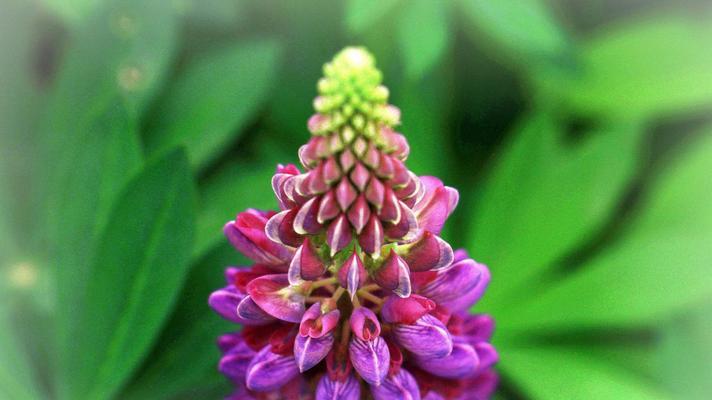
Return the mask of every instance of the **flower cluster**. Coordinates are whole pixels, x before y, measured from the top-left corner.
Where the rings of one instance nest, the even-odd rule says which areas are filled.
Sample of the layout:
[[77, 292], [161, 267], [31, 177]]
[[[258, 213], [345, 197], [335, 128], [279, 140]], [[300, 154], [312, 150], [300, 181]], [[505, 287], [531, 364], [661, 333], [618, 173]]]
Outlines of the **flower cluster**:
[[317, 112], [307, 123], [313, 137], [298, 151], [305, 173], [293, 165], [279, 166], [271, 182], [279, 204], [279, 212], [247, 210], [225, 225], [225, 235], [237, 249], [256, 263], [249, 268], [227, 268], [227, 286], [212, 293], [208, 304], [221, 316], [242, 326], [242, 330], [219, 337], [218, 344], [223, 353], [219, 368], [237, 387], [230, 399], [448, 399], [488, 399], [498, 380], [491, 367], [499, 357], [489, 341], [495, 325], [489, 315], [468, 315], [468, 309], [481, 297], [491, 278], [487, 267], [470, 259], [463, 249], [455, 251], [439, 235], [444, 223], [458, 203], [458, 193], [435, 177], [417, 177], [404, 164], [410, 150], [405, 137], [393, 130], [400, 120], [400, 110], [387, 103], [388, 92], [370, 54], [361, 48], [346, 48], [324, 67], [325, 77], [318, 82], [319, 95], [313, 103]]

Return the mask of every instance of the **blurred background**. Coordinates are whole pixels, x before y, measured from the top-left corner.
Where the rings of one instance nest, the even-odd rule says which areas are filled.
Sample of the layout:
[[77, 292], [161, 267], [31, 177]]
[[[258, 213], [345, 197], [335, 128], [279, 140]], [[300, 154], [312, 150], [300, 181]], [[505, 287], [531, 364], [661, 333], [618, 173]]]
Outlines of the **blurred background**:
[[499, 399], [708, 399], [712, 397], [712, 9], [709, 0], [498, 0], [259, 1], [255, 0], [0, 0], [0, 399], [219, 399], [231, 388], [217, 372], [216, 335], [235, 329], [212, 313], [205, 302], [210, 291], [223, 285], [222, 267], [247, 263], [222, 238], [221, 225], [247, 207], [276, 209], [269, 181], [277, 163], [297, 163], [296, 149], [309, 138], [306, 127], [322, 65], [345, 45], [364, 45], [374, 53], [391, 91], [391, 102], [403, 110], [402, 130], [411, 143], [410, 168], [419, 174], [436, 175], [461, 191], [461, 202], [443, 236], [489, 266], [494, 276], [488, 293], [474, 311], [493, 313], [499, 325], [494, 341], [501, 353]]

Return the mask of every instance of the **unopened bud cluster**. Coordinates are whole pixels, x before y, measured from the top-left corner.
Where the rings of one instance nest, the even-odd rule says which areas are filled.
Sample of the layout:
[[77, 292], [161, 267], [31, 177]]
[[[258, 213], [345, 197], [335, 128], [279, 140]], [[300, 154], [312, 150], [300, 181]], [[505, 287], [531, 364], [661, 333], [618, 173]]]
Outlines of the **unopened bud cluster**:
[[493, 392], [497, 379], [491, 368], [498, 356], [489, 342], [494, 321], [487, 315], [468, 315], [467, 310], [483, 295], [490, 277], [487, 267], [468, 258], [463, 250], [454, 251], [439, 235], [444, 223], [458, 203], [458, 193], [434, 177], [418, 177], [404, 166], [410, 150], [404, 136], [394, 130], [400, 119], [400, 111], [388, 103], [388, 92], [371, 54], [360, 48], [346, 48], [325, 66], [314, 107], [317, 113], [307, 122], [312, 138], [298, 150], [304, 173], [293, 165], [279, 166], [271, 182], [279, 205], [279, 211], [246, 210], [225, 226], [225, 235], [236, 248], [256, 263], [250, 268], [227, 268], [227, 286], [213, 293], [208, 303], [222, 316], [243, 326], [242, 331], [221, 336], [218, 343], [224, 354], [219, 369], [237, 385], [231, 398], [310, 399], [486, 399]]

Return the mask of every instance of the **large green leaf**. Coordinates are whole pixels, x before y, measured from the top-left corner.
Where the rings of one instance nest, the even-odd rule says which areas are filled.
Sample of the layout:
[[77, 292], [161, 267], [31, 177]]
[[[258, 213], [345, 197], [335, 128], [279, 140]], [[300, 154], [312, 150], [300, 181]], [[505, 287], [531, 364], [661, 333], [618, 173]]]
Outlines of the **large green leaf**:
[[180, 301], [148, 361], [136, 379], [121, 397], [131, 399], [148, 399], [171, 398], [178, 394], [193, 390], [210, 387], [226, 380], [217, 370], [216, 366], [220, 357], [216, 342], [218, 335], [238, 329], [237, 325], [224, 320], [211, 311], [207, 304], [209, 293], [226, 285], [223, 273], [224, 267], [231, 265], [245, 265], [246, 260], [226, 241], [193, 265], [187, 281], [191, 283], [185, 286], [180, 297]]
[[488, 179], [482, 188], [475, 188], [483, 191], [471, 219], [473, 236], [470, 247], [474, 257], [490, 266], [494, 279], [487, 296], [482, 300], [491, 310], [510, 307], [528, 296], [536, 286], [538, 275], [564, 255], [591, 237], [606, 221], [616, 203], [621, 199], [625, 186], [631, 180], [637, 164], [640, 129], [635, 123], [613, 123], [590, 132], [580, 142], [566, 144], [559, 124], [544, 113], [530, 117], [518, 128], [494, 166]]
[[502, 351], [500, 367], [507, 378], [531, 399], [550, 399], [555, 398], [585, 400], [617, 399], [636, 400], [661, 400], [670, 398], [660, 390], [652, 387], [650, 383], [634, 374], [598, 358], [589, 356], [584, 350], [575, 351], [570, 349], [565, 350], [554, 348], [509, 348]]
[[542, 294], [532, 297], [528, 303], [517, 309], [516, 315], [506, 321], [506, 325], [529, 329], [541, 327], [617, 325], [622, 326], [653, 325], [686, 307], [712, 297], [712, 277], [709, 273], [709, 267], [712, 263], [712, 253], [709, 249], [709, 241], [712, 234], [712, 194], [707, 186], [712, 168], [712, 134], [705, 132], [673, 166], [662, 173], [650, 189], [632, 225], [619, 240], [582, 267], [580, 271]]
[[111, 213], [100, 240], [92, 268], [87, 274], [89, 283], [81, 300], [73, 309], [77, 316], [72, 341], [68, 343], [70, 358], [67, 366], [71, 372], [62, 394], [63, 398], [105, 399], [111, 397], [124, 384], [157, 336], [175, 301], [188, 270], [194, 231], [195, 196], [186, 154], [181, 150], [168, 153], [165, 157], [146, 167], [143, 172], [130, 182]]
[[469, 30], [477, 41], [486, 40], [486, 44], [493, 42], [499, 45], [493, 49], [497, 51], [503, 51], [519, 63], [529, 67], [531, 63], [538, 65], [544, 63], [549, 63], [563, 60], [569, 51], [569, 40], [567, 35], [553, 15], [546, 2], [539, 0], [502, 0], [498, 1], [482, 0], [460, 0], [459, 4], [463, 14], [473, 29]]
[[623, 21], [614, 26], [608, 26], [584, 44], [581, 54], [582, 72], [569, 80], [563, 75], [547, 74], [540, 76], [539, 82], [546, 90], [558, 95], [564, 105], [583, 113], [621, 115], [629, 117], [681, 111], [712, 105], [712, 52], [709, 45], [709, 39], [712, 35], [712, 24], [703, 18], [696, 19], [676, 13], [666, 12], [655, 16], [645, 15], [632, 20]]
[[275, 41], [260, 40], [230, 46], [216, 51], [189, 65], [186, 69], [168, 89], [147, 128], [146, 145], [149, 153], [157, 153], [171, 148], [176, 145], [186, 145], [192, 165], [199, 168], [204, 167], [225, 149], [254, 114], [268, 95], [277, 71], [279, 47]]
[[89, 273], [99, 235], [104, 229], [111, 210], [115, 205], [122, 188], [141, 167], [142, 157], [136, 132], [123, 105], [115, 102], [92, 126], [65, 136], [65, 144], [56, 154], [55, 168], [56, 172], [47, 195], [48, 212], [45, 227], [50, 245], [50, 258], [56, 281], [56, 325], [60, 359], [57, 380], [64, 381], [69, 379], [63, 375], [70, 373], [65, 364], [71, 356], [69, 345], [75, 341], [74, 335], [76, 310], [82, 301], [81, 295], [86, 287], [92, 283]]
[[423, 0], [414, 0], [409, 2], [398, 18], [397, 24], [398, 40], [404, 59], [405, 72], [410, 79], [417, 80], [430, 71], [443, 55], [448, 45], [450, 33], [448, 31], [448, 11], [446, 2]]
[[353, 33], [362, 33], [376, 23], [381, 21], [391, 10], [393, 10], [400, 0], [349, 0], [347, 4], [345, 20], [347, 29]]

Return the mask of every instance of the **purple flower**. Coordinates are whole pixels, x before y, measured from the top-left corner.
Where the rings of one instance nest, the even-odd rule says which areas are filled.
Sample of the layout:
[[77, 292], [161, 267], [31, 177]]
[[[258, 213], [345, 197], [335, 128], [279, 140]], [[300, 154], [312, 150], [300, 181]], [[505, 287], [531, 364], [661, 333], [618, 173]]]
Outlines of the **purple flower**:
[[319, 400], [400, 399], [457, 400], [487, 400], [498, 383], [492, 367], [498, 360], [497, 350], [490, 344], [495, 322], [487, 315], [467, 315], [467, 310], [482, 296], [491, 278], [487, 267], [470, 259], [464, 250], [454, 250], [439, 234], [458, 202], [458, 193], [435, 177], [418, 177], [404, 165], [411, 149], [403, 135], [395, 131], [401, 112], [387, 102], [389, 96], [371, 55], [361, 48], [347, 48], [324, 68], [325, 76], [318, 84], [319, 95], [314, 102], [316, 113], [307, 124], [313, 135], [298, 153], [304, 172], [293, 165], [278, 166], [271, 183], [279, 206], [279, 211], [247, 210], [225, 226], [225, 233], [235, 248], [256, 262], [250, 269], [227, 268], [227, 286], [213, 292], [207, 302], [222, 317], [242, 325], [242, 329], [217, 339], [222, 355], [218, 369], [236, 385], [231, 399], [313, 399]]
[[279, 388], [294, 377], [300, 372], [293, 356], [284, 356], [273, 352], [271, 346], [264, 348], [253, 357], [247, 368], [245, 380], [248, 389], [259, 392], [264, 392], [274, 390]]
[[359, 400], [361, 394], [359, 381], [351, 374], [343, 381], [331, 379], [327, 373], [319, 380], [316, 390], [316, 400]]
[[390, 356], [387, 344], [383, 338], [377, 337], [372, 340], [363, 340], [356, 337], [351, 339], [349, 347], [349, 352], [351, 363], [362, 379], [372, 385], [380, 385], [385, 378], [389, 370]]
[[393, 329], [393, 334], [397, 342], [404, 348], [412, 353], [417, 357], [421, 359], [428, 359], [445, 357], [450, 354], [453, 348], [453, 343], [452, 338], [448, 330], [442, 322], [430, 314], [425, 314], [412, 324], [396, 324]]
[[409, 372], [404, 369], [400, 369], [398, 373], [388, 377], [380, 386], [371, 385], [371, 390], [374, 400], [390, 400], [394, 399], [413, 400], [420, 400], [420, 389], [414, 377]]

